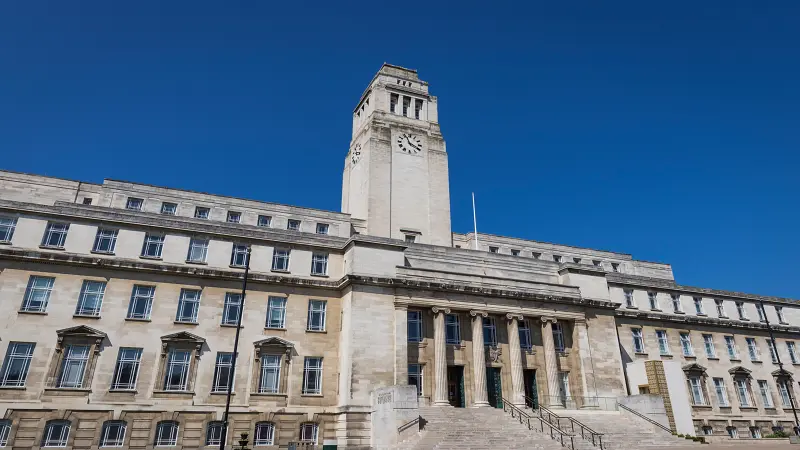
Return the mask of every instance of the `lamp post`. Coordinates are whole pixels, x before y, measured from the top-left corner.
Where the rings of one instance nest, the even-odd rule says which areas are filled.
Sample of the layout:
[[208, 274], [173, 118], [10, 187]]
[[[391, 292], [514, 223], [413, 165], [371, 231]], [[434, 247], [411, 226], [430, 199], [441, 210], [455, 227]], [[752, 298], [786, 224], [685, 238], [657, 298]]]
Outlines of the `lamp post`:
[[770, 342], [771, 348], [770, 350], [774, 352], [779, 368], [779, 372], [782, 376], [787, 373], [787, 391], [789, 398], [790, 404], [795, 420], [795, 425], [794, 429], [795, 435], [800, 435], [800, 422], [798, 422], [798, 415], [795, 406], [794, 399], [792, 394], [793, 390], [793, 381], [791, 375], [784, 371], [783, 364], [780, 358], [773, 332], [771, 325], [767, 316], [763, 301], [759, 300], [759, 304], [770, 336]]
[[[233, 353], [231, 363], [231, 370], [229, 375], [226, 398], [225, 408], [223, 416], [223, 421], [222, 438], [220, 442], [220, 450], [224, 450], [227, 439], [229, 413], [232, 391], [233, 381], [235, 377], [235, 372], [238, 353], [238, 347], [241, 327], [241, 323], [244, 312], [245, 300], [250, 260], [251, 248], [248, 244], [245, 259], [245, 268], [242, 286], [242, 292], [241, 296], [240, 309], [237, 320]], [[243, 432], [240, 444], [244, 441], [242, 448], [244, 449], [247, 442], [247, 434]]]

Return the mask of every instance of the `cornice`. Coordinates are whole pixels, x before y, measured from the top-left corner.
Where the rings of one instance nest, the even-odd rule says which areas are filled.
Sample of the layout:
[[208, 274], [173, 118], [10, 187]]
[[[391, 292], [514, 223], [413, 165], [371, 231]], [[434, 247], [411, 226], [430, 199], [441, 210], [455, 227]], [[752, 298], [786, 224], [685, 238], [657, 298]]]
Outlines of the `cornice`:
[[[748, 322], [725, 319], [684, 315], [673, 315], [649, 311], [644, 311], [625, 309], [617, 309], [614, 314], [616, 317], [620, 317], [632, 319], [656, 321], [660, 323], [667, 322], [688, 325], [700, 325], [739, 329], [754, 330], [768, 332], [769, 330], [766, 324], [758, 322]], [[771, 324], [773, 331], [783, 333], [800, 333], [800, 327], [777, 324]]]
[[607, 272], [603, 269], [598, 267], [579, 264], [573, 263], [562, 263], [558, 270], [558, 274], [573, 273], [597, 276], [605, 276]]

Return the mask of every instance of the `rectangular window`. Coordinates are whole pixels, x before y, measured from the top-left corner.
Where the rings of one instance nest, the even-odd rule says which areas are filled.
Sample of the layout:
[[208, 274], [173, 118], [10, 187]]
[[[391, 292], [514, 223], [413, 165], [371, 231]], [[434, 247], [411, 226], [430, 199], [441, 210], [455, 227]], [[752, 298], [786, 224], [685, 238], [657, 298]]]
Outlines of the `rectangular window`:
[[175, 322], [192, 323], [197, 323], [198, 314], [200, 302], [201, 291], [192, 289], [181, 289], [177, 312]]
[[558, 255], [553, 255], [553, 261], [557, 263], [561, 263], [562, 261], [562, 256]]
[[289, 270], [290, 249], [280, 249], [276, 248], [273, 253], [272, 270], [277, 271], [288, 272]]
[[276, 297], [270, 296], [268, 302], [268, 310], [267, 315], [266, 328], [274, 328], [281, 329], [285, 328], [286, 298], [282, 297]]
[[723, 300], [717, 299], [715, 299], [715, 303], [718, 317], [721, 318], [726, 318], [728, 317], [724, 307], [724, 303]]
[[519, 336], [521, 348], [528, 350], [533, 349], [532, 342], [532, 338], [531, 329], [528, 321], [524, 319], [519, 321]]
[[420, 119], [420, 113], [422, 109], [423, 103], [423, 101], [419, 99], [415, 99], [414, 102], [414, 118], [416, 119]]
[[312, 253], [312, 258], [311, 275], [327, 275], [328, 259], [328, 254], [322, 253]]
[[758, 349], [757, 344], [754, 338], [746, 338], [746, 341], [748, 349], [748, 353], [751, 361], [760, 361], [760, 353]]
[[552, 330], [554, 345], [556, 351], [561, 353], [565, 352], [565, 343], [563, 329], [562, 325], [559, 323], [553, 323], [552, 326]]
[[460, 325], [459, 316], [456, 314], [445, 314], [445, 320], [446, 342], [448, 344], [460, 345], [461, 341], [460, 330]]
[[141, 256], [151, 258], [161, 258], [164, 242], [164, 235], [152, 234], [148, 233], [145, 236]]
[[673, 308], [673, 312], [676, 313], [682, 313], [683, 311], [681, 302], [680, 295], [676, 294], [672, 294], [671, 296]]
[[667, 331], [663, 330], [657, 330], [656, 333], [657, 338], [659, 347], [659, 351], [661, 355], [671, 355], [669, 347]]
[[390, 96], [390, 112], [392, 113], [396, 113], [397, 111], [397, 106], [399, 99], [399, 95], [397, 94], [391, 93]]
[[150, 315], [154, 296], [155, 286], [150, 286], [134, 285], [132, 292], [127, 315], [127, 318], [132, 319], [150, 319]]
[[760, 304], [756, 304], [756, 309], [758, 316], [760, 322], [765, 322], [766, 320], [766, 316], [765, 311], [762, 305]]
[[263, 215], [258, 215], [257, 225], [261, 227], [270, 227], [271, 225], [271, 220], [272, 220], [271, 216]]
[[537, 252], [532, 252], [532, 257], [537, 260], [541, 258], [541, 253]]
[[188, 388], [188, 379], [191, 359], [191, 352], [186, 350], [177, 350], [173, 349], [168, 352], [167, 364], [164, 385], [164, 390], [171, 391], [186, 391]]
[[573, 260], [574, 263], [576, 264], [580, 264], [582, 260], [581, 258], [574, 257]]
[[2, 378], [0, 378], [0, 386], [7, 387], [24, 387], [25, 385], [33, 353], [35, 347], [35, 343], [16, 342], [10, 342], [8, 348], [2, 368]]
[[62, 363], [60, 375], [58, 379], [57, 387], [62, 388], [81, 388], [83, 384], [84, 373], [89, 359], [89, 346], [85, 345], [67, 345], [64, 351], [64, 355]]
[[740, 403], [741, 407], [750, 407], [752, 404], [747, 385], [747, 382], [743, 379], [734, 379], [734, 383], [736, 387], [737, 395], [738, 399]]
[[226, 293], [225, 297], [222, 321], [222, 325], [237, 325], [241, 311], [241, 301], [242, 297], [240, 293]]
[[520, 256], [520, 250], [516, 249], [511, 249], [511, 255], [514, 256]]
[[247, 263], [248, 246], [244, 244], [233, 244], [232, 249], [231, 260], [230, 265], [236, 267], [245, 267]]
[[561, 403], [565, 405], [567, 400], [571, 397], [570, 393], [569, 382], [569, 372], [565, 372], [562, 371], [558, 373], [559, 398]]
[[423, 366], [420, 364], [408, 364], [408, 386], [413, 385], [417, 387], [418, 396], [423, 396]]
[[492, 253], [499, 253], [499, 247], [491, 246], [489, 248], [489, 252]]
[[407, 333], [409, 342], [422, 342], [422, 313], [419, 311], [411, 311], [410, 309], [407, 313]]
[[194, 217], [200, 219], [208, 219], [209, 217], [210, 209], [205, 207], [196, 207], [195, 210]]
[[82, 286], [79, 296], [78, 303], [75, 311], [75, 315], [96, 317], [100, 315], [105, 290], [106, 286], [106, 282], [100, 281], [96, 281], [84, 280]]
[[231, 223], [240, 223], [241, 219], [241, 212], [229, 211], [227, 213], [226, 222]]
[[299, 231], [301, 223], [301, 221], [299, 220], [293, 219], [289, 219], [287, 223], [287, 230], [295, 231]]
[[11, 242], [15, 229], [17, 221], [17, 218], [0, 217], [0, 242]]
[[619, 263], [611, 263], [613, 273], [614, 272], [619, 272]]
[[635, 303], [633, 295], [633, 290], [627, 289], [624, 290], [624, 295], [626, 307], [630, 308], [634, 308], [635, 307]]
[[774, 341], [770, 339], [766, 339], [767, 346], [770, 353], [772, 363], [776, 364], [778, 360], [777, 351]]
[[46, 228], [41, 245], [44, 247], [58, 248], [60, 249], [64, 247], [65, 242], [69, 228], [69, 224], [49, 222]]
[[118, 232], [118, 230], [106, 229], [99, 228], [97, 232], [92, 251], [100, 253], [114, 253]]
[[212, 392], [227, 392], [231, 381], [233, 353], [227, 352], [218, 352], [217, 355], [214, 373], [214, 377], [212, 387]]
[[733, 427], [727, 427], [728, 434], [731, 439], [738, 439], [738, 432], [737, 428]]
[[261, 367], [259, 387], [259, 393], [280, 393], [281, 355], [263, 355], [261, 358]]
[[781, 399], [782, 407], [791, 407], [791, 401], [789, 389], [789, 386], [786, 380], [778, 380], [777, 383], [778, 388]]
[[187, 257], [187, 262], [205, 263], [207, 259], [209, 241], [206, 239], [191, 238], [190, 242], [189, 249]]
[[703, 334], [703, 338], [706, 355], [709, 358], [716, 358], [716, 351], [712, 335], [708, 334]]
[[322, 358], [318, 357], [305, 357], [304, 362], [304, 369], [302, 394], [320, 395], [322, 392]]
[[55, 279], [52, 277], [30, 276], [21, 310], [27, 312], [45, 312], [48, 304], [50, 295], [52, 291]]
[[329, 232], [329, 225], [325, 223], [317, 223], [316, 226], [316, 234], [327, 235]]
[[141, 360], [142, 352], [142, 348], [126, 348], [122, 347], [119, 351], [118, 357], [111, 385], [111, 390], [132, 390], [136, 388], [137, 379]]
[[771, 408], [774, 406], [773, 404], [771, 391], [767, 381], [765, 380], [758, 380], [759, 393], [760, 393], [763, 404], [765, 408]]
[[681, 344], [682, 352], [684, 356], [694, 356], [693, 347], [691, 343], [690, 334], [688, 333], [680, 333], [680, 340]]
[[132, 197], [128, 197], [126, 203], [126, 209], [136, 211], [141, 211], [142, 209], [143, 203], [143, 199], [139, 198]]
[[706, 405], [702, 387], [702, 382], [700, 377], [688, 377], [690, 392], [692, 397], [692, 401], [693, 405]]
[[728, 353], [730, 359], [735, 360], [739, 359], [738, 353], [738, 349], [736, 345], [735, 340], [733, 336], [725, 336], [725, 340]]
[[93, 200], [92, 198], [88, 197], [84, 197], [82, 201], [82, 204], [87, 205], [91, 205]]
[[[777, 306], [774, 307], [774, 308], [780, 324], [787, 324], [783, 311], [783, 307]], [[2, 240], [2, 229], [1, 220], [3, 219], [0, 219], [0, 240]]]
[[657, 294], [654, 292], [648, 292], [648, 298], [651, 311], [652, 310], [660, 310], [657, 298]]
[[301, 442], [308, 443], [312, 443], [316, 444], [317, 442], [318, 425], [315, 423], [305, 423], [301, 425], [301, 432], [300, 434]]
[[268, 422], [261, 422], [256, 424], [255, 433], [255, 437], [253, 443], [254, 447], [265, 446], [270, 446], [274, 445], [274, 440], [275, 424]]
[[715, 389], [717, 400], [720, 407], [726, 407], [730, 406], [727, 394], [727, 390], [723, 378], [713, 378], [713, 381]]
[[736, 302], [736, 306], [738, 314], [740, 320], [748, 320], [748, 317], [745, 310], [743, 302]]
[[324, 331], [326, 323], [326, 301], [322, 300], [309, 300], [308, 306], [308, 310], [307, 331]]
[[170, 215], [176, 215], [177, 209], [177, 204], [168, 202], [163, 202], [161, 208], [161, 214]]
[[403, 96], [402, 111], [402, 115], [408, 117], [408, 110], [410, 106], [410, 98], [406, 96]]
[[787, 349], [790, 358], [790, 362], [793, 364], [798, 364], [798, 356], [796, 347], [795, 342], [791, 341], [786, 341]]
[[693, 300], [697, 316], [698, 315], [705, 315], [702, 299], [701, 297], [693, 297]]
[[484, 342], [484, 346], [497, 346], [497, 341], [496, 328], [495, 321], [493, 317], [484, 317], [482, 320], [483, 336]]
[[632, 328], [631, 330], [632, 334], [634, 353], [645, 353], [645, 348], [642, 333], [642, 328]]
[[415, 243], [416, 239], [416, 235], [410, 234], [406, 234], [405, 237], [405, 242], [408, 243]]

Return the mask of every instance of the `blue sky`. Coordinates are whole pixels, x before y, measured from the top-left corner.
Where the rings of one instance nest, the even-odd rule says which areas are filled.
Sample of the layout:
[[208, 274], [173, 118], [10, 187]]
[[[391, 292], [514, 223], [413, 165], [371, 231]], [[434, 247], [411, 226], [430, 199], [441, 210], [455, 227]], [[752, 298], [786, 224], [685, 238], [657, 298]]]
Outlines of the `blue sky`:
[[340, 208], [341, 172], [350, 139], [351, 112], [364, 88], [383, 61], [417, 69], [439, 98], [440, 120], [449, 151], [453, 230], [471, 229], [470, 191], [477, 192], [479, 231], [630, 253], [640, 259], [671, 263], [681, 284], [800, 298], [798, 280], [798, 168], [800, 164], [800, 3], [720, 1], [576, 2], [451, 2], [177, 2], [41, 1], [7, 2], [0, 17], [0, 168], [98, 182], [106, 177], [333, 210]]

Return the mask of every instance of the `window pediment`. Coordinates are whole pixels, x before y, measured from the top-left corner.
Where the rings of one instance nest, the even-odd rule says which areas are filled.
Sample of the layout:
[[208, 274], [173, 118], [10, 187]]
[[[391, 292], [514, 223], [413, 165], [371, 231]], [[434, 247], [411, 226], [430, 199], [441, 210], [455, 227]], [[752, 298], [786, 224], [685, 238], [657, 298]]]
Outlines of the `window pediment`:
[[750, 377], [751, 371], [741, 366], [737, 366], [730, 369], [729, 372], [733, 377]]
[[792, 373], [785, 369], [779, 369], [772, 372], [771, 375], [776, 378], [790, 378], [792, 377]]
[[276, 336], [271, 336], [264, 339], [254, 342], [254, 347], [259, 351], [264, 352], [272, 350], [272, 351], [286, 354], [288, 360], [297, 352], [294, 349], [294, 345], [292, 342]]
[[167, 335], [161, 337], [162, 342], [167, 343], [190, 343], [192, 344], [201, 345], [207, 341], [204, 338], [184, 331]]
[[100, 339], [107, 337], [106, 333], [96, 329], [83, 325], [57, 330], [56, 332], [59, 338], [66, 336], [75, 337], [82, 337]]
[[682, 369], [685, 373], [690, 373], [694, 374], [705, 375], [706, 369], [706, 368], [697, 363], [694, 363], [683, 366]]

